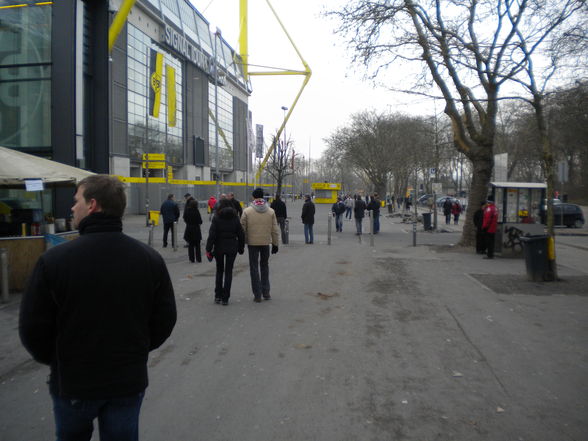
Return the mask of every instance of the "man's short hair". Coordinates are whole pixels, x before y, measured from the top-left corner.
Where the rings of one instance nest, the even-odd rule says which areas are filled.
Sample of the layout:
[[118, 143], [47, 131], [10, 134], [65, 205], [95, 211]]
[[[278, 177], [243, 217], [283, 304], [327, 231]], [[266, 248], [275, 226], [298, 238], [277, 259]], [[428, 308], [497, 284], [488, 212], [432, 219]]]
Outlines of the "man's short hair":
[[184, 196], [184, 198], [188, 198], [192, 196], [191, 195], [190, 193], [186, 193]]
[[252, 194], [253, 198], [257, 199], [262, 198], [264, 197], [264, 193], [262, 188], [257, 188], [253, 190]]
[[167, 199], [171, 200], [172, 198], [173, 200], [174, 195], [172, 194], [168, 194]]
[[77, 185], [77, 189], [83, 186], [83, 196], [86, 201], [90, 201], [91, 199], [95, 199], [102, 212], [107, 215], [122, 218], [126, 205], [126, 197], [124, 184], [118, 178], [107, 175], [92, 175], [81, 180]]

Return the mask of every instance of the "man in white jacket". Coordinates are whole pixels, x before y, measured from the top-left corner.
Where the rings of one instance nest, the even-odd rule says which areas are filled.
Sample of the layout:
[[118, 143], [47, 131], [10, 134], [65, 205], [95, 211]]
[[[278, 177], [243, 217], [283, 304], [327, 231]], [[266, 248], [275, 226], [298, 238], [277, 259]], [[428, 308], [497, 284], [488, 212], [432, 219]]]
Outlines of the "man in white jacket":
[[262, 297], [266, 300], [270, 300], [269, 264], [270, 244], [272, 254], [278, 253], [279, 233], [279, 229], [276, 216], [274, 210], [270, 208], [264, 198], [264, 194], [262, 188], [257, 188], [252, 193], [253, 199], [252, 203], [244, 210], [241, 218], [241, 222], [245, 235], [245, 242], [248, 246], [248, 250], [250, 267], [251, 283], [255, 302], [260, 303]]

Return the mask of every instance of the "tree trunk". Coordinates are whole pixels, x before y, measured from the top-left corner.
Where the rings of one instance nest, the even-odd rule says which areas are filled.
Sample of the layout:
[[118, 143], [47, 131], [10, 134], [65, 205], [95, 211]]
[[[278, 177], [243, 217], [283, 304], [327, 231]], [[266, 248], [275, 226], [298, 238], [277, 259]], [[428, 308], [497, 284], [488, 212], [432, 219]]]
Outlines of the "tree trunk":
[[[493, 157], [490, 150], [490, 154], [480, 158], [476, 158], [472, 160], [472, 165], [473, 169], [471, 186], [468, 198], [468, 202], [462, 236], [459, 245], [471, 247], [475, 244], [476, 229], [473, 223], [473, 218], [475, 211], [479, 209], [481, 201], [486, 201], [489, 191], [488, 185], [491, 179], [494, 163]], [[502, 207], [498, 207], [499, 211], [499, 216], [501, 215], [500, 211]]]

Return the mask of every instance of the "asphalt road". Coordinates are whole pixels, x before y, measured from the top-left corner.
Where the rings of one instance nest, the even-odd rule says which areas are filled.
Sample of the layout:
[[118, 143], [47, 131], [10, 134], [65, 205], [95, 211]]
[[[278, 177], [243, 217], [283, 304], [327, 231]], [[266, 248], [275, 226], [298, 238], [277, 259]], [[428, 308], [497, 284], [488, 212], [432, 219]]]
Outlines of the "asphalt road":
[[[588, 283], [588, 240], [587, 236], [558, 238], [559, 275], [567, 282], [552, 288], [524, 281], [525, 265], [521, 259], [483, 260], [471, 251], [446, 246], [459, 240], [459, 233], [418, 234], [418, 247], [412, 247], [412, 227], [392, 218], [382, 218], [382, 231], [371, 248], [368, 236], [355, 237], [352, 222], [345, 221], [343, 233], [335, 234], [327, 246], [327, 207], [318, 206], [315, 245], [305, 245], [299, 220], [300, 204], [289, 204], [291, 223], [290, 244], [270, 259], [273, 300], [255, 305], [250, 291], [247, 254], [237, 258], [231, 302], [227, 307], [213, 304], [214, 264], [189, 264], [184, 248], [163, 250], [176, 290], [179, 318], [171, 339], [150, 356], [150, 384], [141, 413], [141, 439], [146, 441], [181, 440], [231, 441], [310, 440], [342, 441], [347, 440], [579, 441], [588, 439], [588, 325], [588, 290], [573, 288], [579, 283]], [[0, 308], [3, 335], [0, 381], [0, 441], [44, 440], [53, 438], [52, 410], [45, 383], [48, 369], [28, 360], [15, 339], [17, 303]], [[139, 218], [125, 222], [131, 235], [147, 240]], [[156, 249], [161, 245], [160, 231], [156, 233]]]

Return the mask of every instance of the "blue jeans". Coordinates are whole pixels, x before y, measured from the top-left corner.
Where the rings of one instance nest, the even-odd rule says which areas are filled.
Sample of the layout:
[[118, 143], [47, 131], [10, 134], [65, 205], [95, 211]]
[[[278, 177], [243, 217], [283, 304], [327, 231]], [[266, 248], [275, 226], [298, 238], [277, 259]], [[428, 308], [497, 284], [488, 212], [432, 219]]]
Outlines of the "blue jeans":
[[346, 207], [345, 218], [347, 219], [351, 219], [352, 217], [352, 207]]
[[305, 243], [313, 243], [313, 224], [304, 224], [304, 231], [305, 239]]
[[379, 213], [380, 212], [376, 213], [374, 211], [373, 218], [373, 232], [375, 233], [379, 233], [380, 228]]
[[144, 392], [131, 396], [109, 399], [96, 400], [74, 399], [63, 398], [52, 394], [57, 441], [79, 441], [91, 439], [93, 430], [93, 422], [97, 417], [101, 441], [138, 441], [138, 434], [139, 414], [144, 395]]
[[343, 220], [343, 214], [336, 214], [335, 220], [336, 228], [336, 229], [338, 232], [342, 232]]
[[364, 218], [355, 218], [355, 219], [357, 234], [362, 234], [362, 219]]
[[248, 245], [248, 249], [251, 281], [252, 290], [255, 298], [261, 298], [262, 295], [266, 296], [270, 295], [269, 268], [270, 245], [262, 246], [256, 246]]

